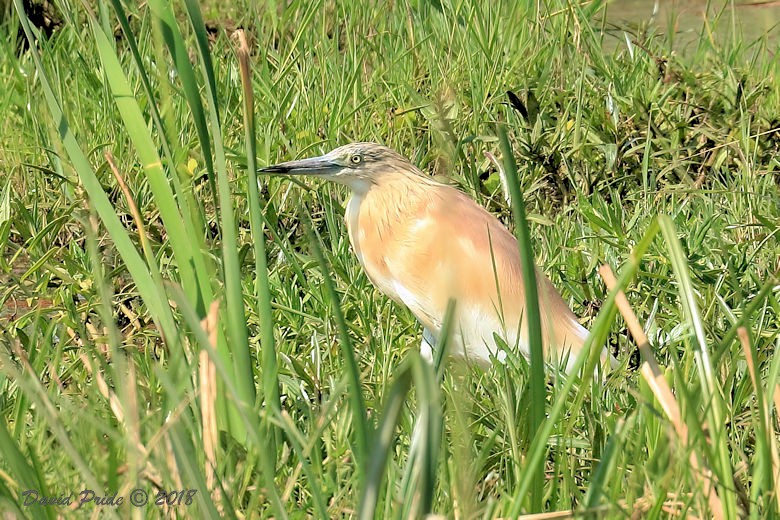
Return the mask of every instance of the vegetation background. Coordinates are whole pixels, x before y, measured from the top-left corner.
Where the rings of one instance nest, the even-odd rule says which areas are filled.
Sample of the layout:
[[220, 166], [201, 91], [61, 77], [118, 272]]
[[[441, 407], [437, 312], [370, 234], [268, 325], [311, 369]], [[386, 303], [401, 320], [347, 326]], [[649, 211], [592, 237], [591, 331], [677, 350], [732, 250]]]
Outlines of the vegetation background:
[[[676, 17], [614, 25], [606, 1], [484, 2], [473, 0], [230, 2], [52, 2], [61, 23], [44, 32], [26, 21], [21, 0], [13, 0], [0, 25], [0, 447], [0, 508], [6, 517], [410, 517], [431, 513], [454, 518], [483, 518], [545, 512], [586, 518], [773, 518], [780, 515], [778, 439], [780, 212], [780, 68], [772, 35], [744, 35], [737, 5], [702, 4], [697, 27], [681, 32]], [[590, 328], [593, 347], [609, 342], [623, 365], [603, 381], [550, 375], [542, 396], [533, 392], [528, 363], [515, 357], [487, 372], [453, 363], [430, 368], [416, 354], [421, 332], [412, 315], [375, 291], [351, 253], [342, 220], [345, 190], [333, 185], [254, 177], [257, 166], [323, 152], [350, 141], [375, 140], [401, 151], [428, 173], [447, 178], [514, 228], [497, 170], [513, 163], [498, 143], [497, 122], [507, 129], [528, 217], [535, 259]], [[641, 372], [628, 368], [635, 349], [597, 267], [611, 264], [651, 346]], [[75, 507], [84, 488], [124, 504]], [[31, 505], [28, 490], [72, 505]]]

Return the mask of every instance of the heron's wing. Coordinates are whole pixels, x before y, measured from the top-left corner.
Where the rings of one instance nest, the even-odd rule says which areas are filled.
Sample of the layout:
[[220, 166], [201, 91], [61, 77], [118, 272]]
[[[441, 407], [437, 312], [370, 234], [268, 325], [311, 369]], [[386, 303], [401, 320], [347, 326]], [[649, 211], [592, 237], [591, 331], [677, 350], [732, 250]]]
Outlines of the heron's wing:
[[[398, 226], [399, 232], [387, 258], [387, 267], [392, 278], [402, 291], [402, 300], [422, 321], [440, 325], [449, 299], [454, 298], [459, 308], [476, 316], [474, 326], [480, 328], [479, 320], [489, 322], [498, 334], [515, 338], [524, 336], [525, 296], [518, 245], [513, 235], [492, 215], [461, 192], [448, 186], [440, 186], [430, 192], [428, 200], [417, 208], [416, 214]], [[544, 274], [536, 270], [545, 345], [554, 345], [557, 350], [577, 354], [587, 334], [558, 292]], [[490, 331], [481, 331], [479, 337], [486, 339]]]

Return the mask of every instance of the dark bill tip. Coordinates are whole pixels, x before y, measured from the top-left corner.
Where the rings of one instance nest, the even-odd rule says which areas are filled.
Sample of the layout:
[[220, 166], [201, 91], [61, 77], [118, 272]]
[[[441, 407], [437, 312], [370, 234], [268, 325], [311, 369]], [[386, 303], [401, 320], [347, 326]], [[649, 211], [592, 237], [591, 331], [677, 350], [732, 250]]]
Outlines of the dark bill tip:
[[337, 165], [335, 165], [328, 159], [324, 157], [314, 157], [312, 158], [290, 161], [258, 169], [259, 173], [271, 174], [294, 175], [311, 175], [331, 173]]
[[290, 173], [291, 170], [292, 169], [282, 164], [278, 165], [272, 165], [258, 169], [258, 172], [272, 174], [285, 174]]

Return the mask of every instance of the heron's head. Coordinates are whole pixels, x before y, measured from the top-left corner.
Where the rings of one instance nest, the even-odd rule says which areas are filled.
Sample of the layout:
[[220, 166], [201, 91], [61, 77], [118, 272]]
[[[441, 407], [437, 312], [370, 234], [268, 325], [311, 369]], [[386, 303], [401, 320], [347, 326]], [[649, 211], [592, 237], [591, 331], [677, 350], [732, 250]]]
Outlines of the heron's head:
[[288, 175], [306, 175], [324, 178], [347, 185], [355, 192], [367, 191], [372, 185], [379, 185], [385, 180], [399, 176], [422, 176], [421, 172], [405, 158], [390, 148], [374, 143], [361, 142], [348, 144], [337, 148], [326, 154], [321, 156], [285, 162], [259, 169], [261, 173]]

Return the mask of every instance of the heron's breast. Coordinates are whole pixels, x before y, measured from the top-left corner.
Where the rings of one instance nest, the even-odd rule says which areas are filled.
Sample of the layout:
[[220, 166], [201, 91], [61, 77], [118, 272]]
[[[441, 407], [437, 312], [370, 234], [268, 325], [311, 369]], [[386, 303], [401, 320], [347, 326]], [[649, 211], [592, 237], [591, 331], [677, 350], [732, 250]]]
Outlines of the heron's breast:
[[364, 195], [353, 194], [347, 204], [345, 217], [349, 238], [354, 252], [371, 282], [383, 292], [388, 293], [392, 296], [392, 285], [388, 279], [387, 266], [383, 255], [384, 249], [381, 242], [381, 234], [377, 228], [377, 223], [372, 221], [366, 207]]
[[440, 318], [435, 311], [431, 301], [430, 286], [435, 277], [433, 273], [425, 270], [425, 266], [420, 266], [416, 252], [425, 248], [425, 244], [415, 244], [415, 235], [408, 233], [411, 220], [408, 210], [370, 193], [366, 196], [353, 195], [347, 205], [345, 215], [350, 241], [356, 256], [371, 282], [383, 293], [397, 302], [407, 306], [424, 325], [431, 327], [440, 326]]

